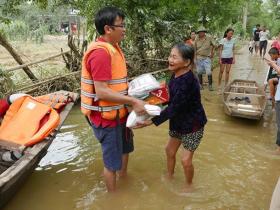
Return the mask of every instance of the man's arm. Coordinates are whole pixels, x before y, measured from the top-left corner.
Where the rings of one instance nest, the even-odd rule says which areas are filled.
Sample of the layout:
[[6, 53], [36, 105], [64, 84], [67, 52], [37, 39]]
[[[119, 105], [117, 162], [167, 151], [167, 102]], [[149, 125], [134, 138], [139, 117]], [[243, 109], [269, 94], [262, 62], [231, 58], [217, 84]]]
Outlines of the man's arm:
[[127, 96], [125, 96], [117, 92], [116, 92], [109, 88], [107, 81], [111, 80], [112, 78], [111, 67], [111, 58], [107, 52], [103, 49], [98, 49], [93, 51], [89, 57], [87, 62], [88, 66], [87, 68], [90, 69], [91, 75], [94, 81], [95, 90], [97, 95], [98, 99], [105, 100], [122, 104], [126, 104], [131, 105], [135, 112], [139, 115], [146, 113], [144, 107], [144, 102], [140, 100]]
[[10, 105], [8, 102], [8, 99], [0, 99], [0, 119], [3, 118]]
[[213, 58], [214, 56], [215, 45], [212, 38], [211, 38], [210, 42], [211, 46], [211, 51], [210, 58]]
[[273, 61], [266, 58], [264, 58], [269, 66], [276, 70], [279, 75], [280, 73], [280, 66], [279, 66]]
[[141, 100], [128, 96], [126, 96], [114, 91], [108, 87], [108, 83], [105, 81], [94, 81], [95, 90], [97, 95], [98, 99], [103, 100], [114, 102], [118, 103], [131, 105], [133, 109], [138, 115], [142, 115], [146, 113], [145, 108], [144, 109], [145, 102]]

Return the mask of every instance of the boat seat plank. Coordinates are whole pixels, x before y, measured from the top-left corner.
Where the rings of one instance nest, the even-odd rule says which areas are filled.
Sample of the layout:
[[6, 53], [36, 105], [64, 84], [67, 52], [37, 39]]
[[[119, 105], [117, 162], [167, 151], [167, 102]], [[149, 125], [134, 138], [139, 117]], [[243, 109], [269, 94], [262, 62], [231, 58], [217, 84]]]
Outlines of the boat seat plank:
[[228, 105], [230, 108], [239, 109], [245, 109], [250, 110], [261, 111], [262, 110], [260, 106], [248, 107], [243, 107], [236, 105], [230, 104]]
[[258, 87], [257, 86], [253, 86], [239, 85], [232, 85], [229, 87], [236, 88], [243, 88], [254, 89], [258, 89]]
[[260, 94], [245, 93], [231, 92], [224, 92], [224, 94], [240, 95], [247, 96], [251, 96], [262, 97], [266, 97], [264, 95]]

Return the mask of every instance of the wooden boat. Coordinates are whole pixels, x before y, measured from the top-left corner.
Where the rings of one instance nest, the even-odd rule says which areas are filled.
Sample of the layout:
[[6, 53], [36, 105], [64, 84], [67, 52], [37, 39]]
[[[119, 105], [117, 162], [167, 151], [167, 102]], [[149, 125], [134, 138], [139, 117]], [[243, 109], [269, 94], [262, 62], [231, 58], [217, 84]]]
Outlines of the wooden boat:
[[224, 109], [225, 113], [231, 116], [239, 117], [243, 118], [260, 120], [263, 115], [266, 105], [266, 97], [265, 92], [262, 87], [259, 86], [255, 81], [245, 80], [233, 80], [230, 84], [226, 86], [223, 92], [223, 99]]
[[[35, 146], [25, 148], [22, 157], [16, 161], [12, 162], [6, 162], [0, 159], [0, 208], [5, 205], [10, 198], [14, 195], [21, 185], [25, 180], [33, 171], [36, 167], [40, 160], [44, 157], [47, 152], [48, 147], [49, 147], [59, 130], [72, 108], [74, 103], [77, 99], [77, 94], [72, 93], [73, 98], [74, 102], [68, 103], [60, 114], [60, 120], [59, 124], [55, 130], [46, 138], [42, 141], [34, 145]], [[0, 155], [5, 151], [9, 150], [9, 148], [6, 144], [4, 145], [0, 144]], [[65, 93], [67, 91], [58, 91]], [[11, 150], [14, 151], [14, 148], [11, 147]]]

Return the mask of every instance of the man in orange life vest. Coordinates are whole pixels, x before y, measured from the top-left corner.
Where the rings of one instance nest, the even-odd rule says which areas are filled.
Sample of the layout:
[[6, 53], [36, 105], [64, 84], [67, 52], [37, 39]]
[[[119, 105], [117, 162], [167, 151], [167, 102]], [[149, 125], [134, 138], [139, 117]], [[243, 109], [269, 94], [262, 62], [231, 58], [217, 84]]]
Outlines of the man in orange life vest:
[[106, 186], [108, 191], [115, 191], [116, 187], [116, 179], [117, 171], [120, 177], [125, 177], [127, 172], [128, 157], [130, 152], [134, 151], [133, 140], [133, 135], [131, 131], [125, 127], [128, 112], [124, 105], [130, 105], [135, 112], [139, 115], [145, 114], [144, 102], [140, 100], [127, 96], [127, 87], [128, 89], [126, 62], [123, 54], [118, 44], [123, 40], [125, 33], [124, 13], [116, 7], [106, 7], [97, 12], [95, 19], [95, 25], [98, 32], [101, 36], [96, 41], [91, 43], [84, 55], [82, 65], [81, 88], [81, 109], [91, 123], [95, 136], [101, 144], [103, 156], [104, 170], [103, 172]]

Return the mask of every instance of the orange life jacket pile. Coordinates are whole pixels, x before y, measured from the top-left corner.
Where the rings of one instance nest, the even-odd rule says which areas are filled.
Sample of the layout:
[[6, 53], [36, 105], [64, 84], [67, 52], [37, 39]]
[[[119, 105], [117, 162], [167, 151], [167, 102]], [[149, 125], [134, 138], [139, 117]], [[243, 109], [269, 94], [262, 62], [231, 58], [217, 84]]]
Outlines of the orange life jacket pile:
[[8, 141], [20, 145], [31, 146], [41, 141], [51, 133], [58, 125], [60, 121], [60, 117], [58, 113], [62, 111], [66, 104], [73, 101], [73, 96], [65, 94], [50, 94], [34, 98], [28, 95], [20, 98], [13, 102], [6, 113], [4, 118], [0, 127], [0, 140]]

